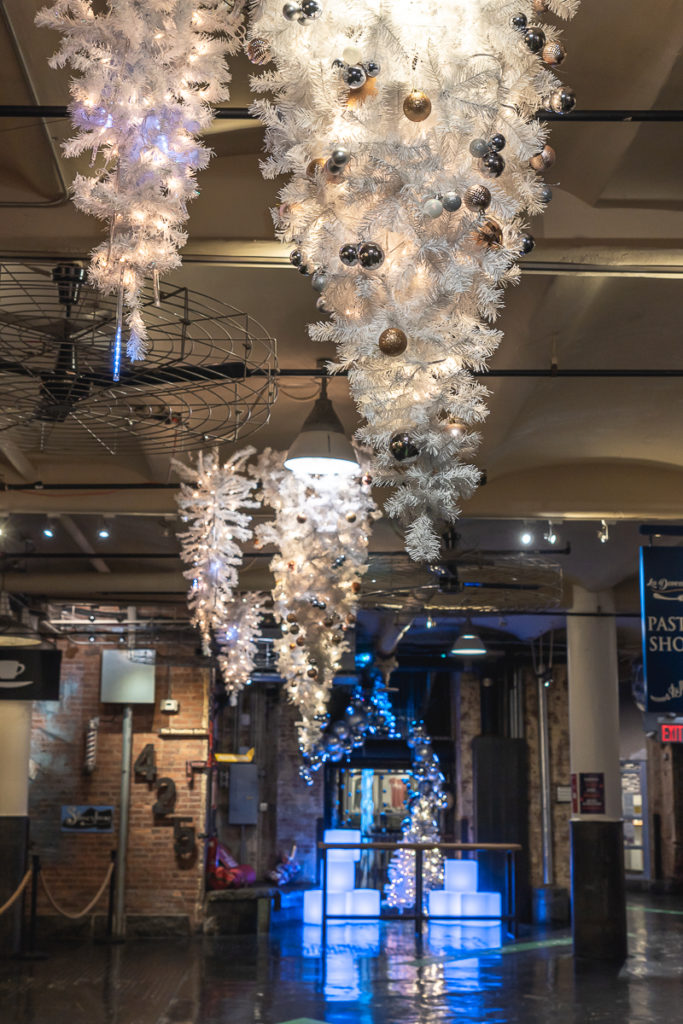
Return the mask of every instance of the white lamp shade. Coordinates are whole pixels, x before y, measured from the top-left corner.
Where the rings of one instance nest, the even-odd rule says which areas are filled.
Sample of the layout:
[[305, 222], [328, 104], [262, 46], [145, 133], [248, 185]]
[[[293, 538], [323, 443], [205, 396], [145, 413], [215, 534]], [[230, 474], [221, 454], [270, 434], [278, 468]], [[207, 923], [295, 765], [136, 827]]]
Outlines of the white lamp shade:
[[344, 860], [342, 861], [332, 861], [327, 864], [326, 881], [326, 888], [328, 892], [348, 892], [354, 888], [355, 882], [355, 862], [351, 860]]
[[[325, 843], [361, 843], [361, 831], [358, 829], [326, 829], [324, 833], [323, 839]], [[328, 850], [327, 853], [328, 864], [334, 861], [355, 861], [360, 860], [361, 850]]]
[[[306, 890], [304, 894], [303, 923], [322, 925], [322, 890]], [[346, 901], [347, 893], [341, 892], [327, 892], [327, 915], [344, 915], [346, 911]]]
[[478, 863], [474, 860], [445, 859], [444, 864], [444, 889], [451, 892], [476, 892], [478, 888]]
[[456, 640], [449, 653], [456, 656], [486, 656], [487, 650], [481, 638], [475, 633], [469, 630], [462, 633]]
[[483, 917], [501, 917], [502, 913], [502, 903], [501, 894], [497, 892], [464, 892], [461, 895], [462, 916], [470, 918]]
[[290, 447], [284, 464], [287, 469], [295, 473], [319, 475], [355, 475], [360, 469], [354, 450], [347, 437], [331, 402], [327, 397], [326, 380], [323, 378], [321, 394], [315, 403], [300, 432]]
[[428, 911], [430, 916], [435, 917], [457, 917], [461, 915], [461, 904], [460, 893], [443, 890], [431, 890], [428, 895]]
[[360, 888], [347, 893], [346, 898], [346, 912], [350, 917], [363, 915], [368, 916], [379, 916], [380, 912], [380, 894], [379, 890], [373, 889], [364, 889]]

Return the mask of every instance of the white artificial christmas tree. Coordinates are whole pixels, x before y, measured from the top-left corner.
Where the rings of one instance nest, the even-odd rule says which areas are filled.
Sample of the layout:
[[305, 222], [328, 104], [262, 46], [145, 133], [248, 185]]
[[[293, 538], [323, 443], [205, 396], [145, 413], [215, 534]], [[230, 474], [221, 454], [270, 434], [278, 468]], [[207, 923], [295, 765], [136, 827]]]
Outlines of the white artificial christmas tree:
[[224, 464], [215, 452], [198, 454], [195, 467], [174, 460], [172, 466], [182, 480], [177, 500], [180, 517], [188, 526], [180, 535], [182, 560], [190, 566], [183, 574], [192, 582], [187, 596], [193, 623], [199, 629], [204, 655], [211, 655], [213, 639], [217, 641], [219, 652], [218, 661], [228, 692], [237, 693], [248, 681], [253, 665], [261, 602], [259, 595], [250, 595], [242, 601], [236, 593], [243, 556], [242, 545], [252, 537], [251, 516], [246, 510], [257, 508], [259, 504], [250, 497], [257, 483], [243, 472], [246, 461], [256, 450], [250, 447], [231, 456]]
[[223, 0], [110, 0], [99, 14], [90, 0], [58, 0], [37, 12], [36, 24], [62, 32], [64, 40], [50, 62], [52, 68], [70, 64], [77, 74], [71, 81], [71, 117], [77, 133], [64, 146], [65, 155], [73, 157], [92, 151], [92, 173], [76, 175], [73, 185], [74, 203], [79, 209], [108, 223], [108, 238], [92, 252], [90, 279], [103, 293], [119, 295], [119, 322], [112, 369], [115, 381], [121, 372], [122, 317], [124, 301], [128, 309], [127, 355], [132, 361], [144, 356], [146, 332], [140, 309], [140, 292], [146, 277], [158, 278], [181, 264], [178, 251], [186, 242], [187, 201], [196, 195], [196, 172], [206, 166], [211, 154], [198, 138], [214, 118], [211, 105], [227, 99], [229, 75], [224, 54], [237, 51], [242, 23], [242, 0], [227, 6]]
[[331, 320], [311, 326], [312, 339], [337, 344], [338, 367], [348, 370], [350, 387], [364, 421], [358, 437], [375, 450], [377, 482], [396, 486], [385, 510], [405, 523], [408, 553], [419, 560], [437, 557], [439, 523], [457, 518], [459, 498], [472, 494], [480, 473], [469, 461], [478, 441], [476, 426], [485, 418], [487, 389], [472, 373], [483, 370], [502, 337], [493, 325], [502, 305], [504, 287], [519, 282], [519, 258], [534, 245], [526, 226], [527, 217], [541, 212], [552, 194], [538, 173], [553, 164], [554, 153], [546, 143], [547, 129], [535, 116], [539, 106], [566, 113], [576, 103], [572, 91], [562, 86], [553, 71], [565, 54], [558, 19], [572, 17], [579, 0], [303, 0], [262, 0], [254, 6], [247, 51], [254, 64], [271, 64], [251, 81], [255, 91], [272, 95], [253, 104], [266, 129], [267, 158], [262, 165], [265, 176], [290, 175], [274, 214], [277, 237], [294, 246], [291, 261], [307, 272]]
[[367, 571], [367, 557], [371, 520], [377, 516], [368, 478], [341, 476], [297, 475], [283, 468], [284, 455], [267, 449], [260, 457], [254, 471], [261, 482], [264, 504], [274, 509], [274, 518], [256, 527], [258, 544], [274, 544], [277, 552], [269, 564], [276, 582], [272, 593], [275, 617], [282, 624], [282, 637], [274, 642], [280, 671], [289, 700], [299, 708], [298, 738], [304, 761], [302, 776], [310, 782], [310, 772], [322, 764], [319, 747], [321, 732], [327, 721], [327, 699], [343, 652], [347, 647], [344, 634], [355, 622], [362, 576]]

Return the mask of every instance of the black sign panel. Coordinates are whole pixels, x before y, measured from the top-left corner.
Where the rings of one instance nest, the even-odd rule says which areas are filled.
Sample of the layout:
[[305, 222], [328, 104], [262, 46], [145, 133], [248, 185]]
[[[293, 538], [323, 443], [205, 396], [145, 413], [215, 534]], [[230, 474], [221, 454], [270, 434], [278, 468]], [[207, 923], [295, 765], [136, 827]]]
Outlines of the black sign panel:
[[0, 647], [0, 700], [59, 701], [59, 691], [61, 656], [61, 651], [36, 649], [21, 647]]
[[643, 547], [641, 551], [641, 605], [643, 650], [646, 690], [646, 710], [663, 714], [668, 712], [683, 713], [683, 547]]

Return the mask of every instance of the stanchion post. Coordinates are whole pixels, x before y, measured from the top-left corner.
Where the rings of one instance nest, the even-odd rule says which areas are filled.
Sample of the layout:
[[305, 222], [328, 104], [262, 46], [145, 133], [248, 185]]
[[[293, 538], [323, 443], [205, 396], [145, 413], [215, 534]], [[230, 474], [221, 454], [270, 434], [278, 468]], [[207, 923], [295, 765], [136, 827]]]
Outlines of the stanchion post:
[[326, 950], [327, 922], [327, 857], [328, 851], [326, 847], [323, 851], [322, 889], [321, 905], [322, 931], [322, 947], [323, 957], [325, 956]]
[[41, 869], [40, 857], [35, 853], [32, 857], [32, 872], [30, 902], [28, 942], [28, 952], [31, 954], [35, 953], [37, 918], [37, 896], [39, 876]]
[[113, 931], [114, 901], [116, 882], [116, 874], [117, 852], [114, 848], [110, 852], [111, 861], [113, 868], [110, 877], [109, 885], [108, 904], [106, 933], [107, 937], [111, 938]]
[[423, 849], [418, 847], [415, 851], [415, 933], [420, 936], [422, 935], [423, 915]]

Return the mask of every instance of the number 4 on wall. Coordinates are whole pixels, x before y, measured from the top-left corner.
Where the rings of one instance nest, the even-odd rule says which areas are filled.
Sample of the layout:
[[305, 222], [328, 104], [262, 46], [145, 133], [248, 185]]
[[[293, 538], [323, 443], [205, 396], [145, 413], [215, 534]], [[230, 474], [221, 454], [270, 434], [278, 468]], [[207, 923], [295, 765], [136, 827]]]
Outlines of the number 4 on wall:
[[155, 781], [157, 772], [156, 767], [156, 760], [154, 744], [148, 743], [143, 748], [136, 760], [134, 766], [134, 773], [137, 778], [144, 778], [149, 784]]

